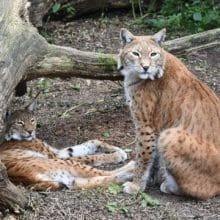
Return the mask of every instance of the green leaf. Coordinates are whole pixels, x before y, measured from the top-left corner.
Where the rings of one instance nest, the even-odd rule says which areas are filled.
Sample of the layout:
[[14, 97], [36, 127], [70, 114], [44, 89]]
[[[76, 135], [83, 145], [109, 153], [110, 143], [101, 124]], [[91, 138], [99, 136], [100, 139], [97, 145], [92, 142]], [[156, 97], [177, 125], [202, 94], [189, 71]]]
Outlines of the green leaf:
[[68, 4], [64, 4], [62, 7], [62, 9], [64, 9], [68, 14], [73, 15], [75, 14], [75, 9], [72, 5], [71, 3], [66, 3]]
[[141, 193], [141, 205], [144, 209], [145, 208], [148, 206], [156, 206], [160, 205], [160, 202], [156, 199], [154, 199], [145, 193]]
[[117, 195], [118, 193], [122, 192], [122, 187], [116, 184], [113, 183], [109, 185], [108, 190], [111, 194]]
[[103, 132], [103, 137], [107, 138], [110, 137], [110, 133], [107, 131], [105, 132]]
[[40, 79], [38, 82], [37, 87], [43, 91], [43, 93], [50, 93], [52, 85], [52, 81], [49, 79]]
[[60, 10], [61, 6], [61, 4], [56, 2], [52, 7], [52, 12], [55, 14]]
[[128, 209], [125, 205], [124, 202], [120, 207], [120, 209], [125, 215], [128, 214]]
[[117, 203], [115, 202], [108, 202], [106, 206], [106, 207], [109, 212], [115, 213], [116, 211]]
[[193, 20], [196, 21], [201, 21], [202, 20], [202, 16], [201, 12], [194, 12], [193, 15]]

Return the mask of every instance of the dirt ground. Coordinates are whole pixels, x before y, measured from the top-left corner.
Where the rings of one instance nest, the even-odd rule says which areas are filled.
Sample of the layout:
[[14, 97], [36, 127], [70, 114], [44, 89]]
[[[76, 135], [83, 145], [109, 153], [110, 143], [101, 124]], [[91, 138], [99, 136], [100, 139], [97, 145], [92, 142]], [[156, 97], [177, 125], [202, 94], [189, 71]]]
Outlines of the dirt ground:
[[[134, 137], [133, 126], [128, 109], [125, 105], [122, 82], [101, 81], [77, 79], [73, 78], [68, 80], [51, 79], [40, 79], [29, 83], [29, 92], [25, 97], [17, 98], [13, 102], [16, 107], [29, 101], [31, 96], [41, 89], [45, 91], [38, 99], [37, 115], [39, 119], [38, 128], [38, 137], [59, 148], [80, 143], [89, 139], [99, 139], [118, 146], [131, 149], [131, 153], [134, 146]], [[110, 192], [110, 189], [104, 189], [52, 192], [37, 192], [27, 191], [29, 194], [29, 202], [32, 207], [30, 210], [26, 210], [24, 214], [20, 219], [31, 219], [35, 220], [51, 219], [55, 220], [70, 219], [145, 219], [220, 219], [220, 198], [216, 198], [206, 201], [198, 201], [186, 198], [161, 194], [157, 188], [150, 188], [145, 192], [159, 201], [160, 205], [156, 206], [143, 206], [143, 200], [140, 196], [136, 197], [124, 194], [120, 191], [115, 195]], [[118, 14], [111, 17], [93, 18], [65, 23], [59, 22], [49, 22], [43, 31], [43, 35], [47, 37], [53, 43], [60, 45], [72, 46], [81, 50], [117, 53], [119, 46], [119, 31], [122, 26], [128, 28], [136, 34], [145, 34], [150, 32], [145, 28], [132, 25], [128, 16]], [[215, 49], [197, 52], [189, 55], [184, 61], [196, 74], [199, 78], [208, 83], [217, 94], [220, 95], [220, 47]]]

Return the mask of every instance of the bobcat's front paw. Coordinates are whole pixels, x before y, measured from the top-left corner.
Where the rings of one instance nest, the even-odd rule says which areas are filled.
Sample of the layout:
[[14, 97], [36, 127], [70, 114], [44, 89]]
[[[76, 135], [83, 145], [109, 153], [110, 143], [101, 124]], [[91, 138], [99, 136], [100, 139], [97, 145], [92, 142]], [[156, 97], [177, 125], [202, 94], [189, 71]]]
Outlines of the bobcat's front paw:
[[140, 186], [139, 186], [136, 184], [132, 182], [125, 182], [123, 185], [124, 189], [123, 187], [123, 192], [130, 194], [139, 194], [137, 193], [141, 190]]

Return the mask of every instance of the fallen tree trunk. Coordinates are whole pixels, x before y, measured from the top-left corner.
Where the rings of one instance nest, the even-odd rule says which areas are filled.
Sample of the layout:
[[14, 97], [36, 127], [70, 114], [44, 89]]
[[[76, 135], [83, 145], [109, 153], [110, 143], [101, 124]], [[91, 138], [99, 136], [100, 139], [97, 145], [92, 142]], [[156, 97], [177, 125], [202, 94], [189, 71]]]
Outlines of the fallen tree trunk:
[[[80, 51], [74, 48], [51, 45], [47, 44], [43, 54], [43, 56], [38, 56], [35, 63], [32, 64], [27, 71], [26, 76], [28, 80], [34, 79], [40, 77], [51, 77], [49, 78], [58, 77], [64, 78], [71, 77], [75, 77], [95, 79], [122, 80], [122, 76], [118, 72], [116, 67], [117, 59], [117, 55], [113, 54], [106, 54]], [[175, 54], [179, 55], [184, 54], [190, 51], [195, 50], [200, 50], [209, 47], [213, 47], [220, 46], [220, 28], [208, 31], [168, 41], [164, 42], [164, 47], [169, 51]]]
[[[95, 79], [102, 79], [117, 80], [122, 78], [116, 69], [116, 55], [87, 52], [80, 51], [73, 48], [59, 46], [48, 44], [44, 38], [39, 34], [29, 21], [28, 12], [28, 5], [26, 0], [1, 0], [0, 4], [0, 90], [0, 138], [2, 139], [4, 132], [4, 121], [5, 111], [9, 103], [15, 89], [17, 86], [17, 92], [21, 86], [24, 90], [25, 85], [25, 81], [41, 77], [79, 77]], [[177, 53], [184, 51], [185, 52], [192, 47], [198, 47], [211, 46], [219, 44], [220, 29], [216, 29], [202, 33], [166, 42], [164, 46], [170, 51]], [[0, 187], [0, 206], [10, 208], [18, 206], [24, 207], [25, 199], [23, 195], [9, 182], [4, 165], [0, 162]]]

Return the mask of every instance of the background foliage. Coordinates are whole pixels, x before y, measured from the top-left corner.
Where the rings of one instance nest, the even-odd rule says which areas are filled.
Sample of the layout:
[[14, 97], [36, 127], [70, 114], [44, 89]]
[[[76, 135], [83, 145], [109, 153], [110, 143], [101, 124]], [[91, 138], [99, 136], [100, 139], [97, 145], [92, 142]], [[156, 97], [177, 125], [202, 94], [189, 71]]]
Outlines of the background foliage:
[[[182, 31], [192, 33], [203, 31], [210, 29], [216, 28], [220, 26], [220, 4], [214, 1], [210, 0], [186, 0], [188, 1], [180, 0], [170, 0], [162, 1], [159, 6], [159, 1], [151, 0], [147, 8], [145, 7], [145, 3], [142, 2], [142, 7], [144, 8], [145, 14], [142, 16], [140, 15], [144, 12], [139, 11], [140, 17], [136, 19], [135, 23], [145, 25], [151, 28], [159, 29], [165, 27], [166, 27], [170, 30], [177, 31]], [[137, 0], [135, 0], [135, 1], [137, 5]], [[137, 14], [139, 12], [136, 10]]]

